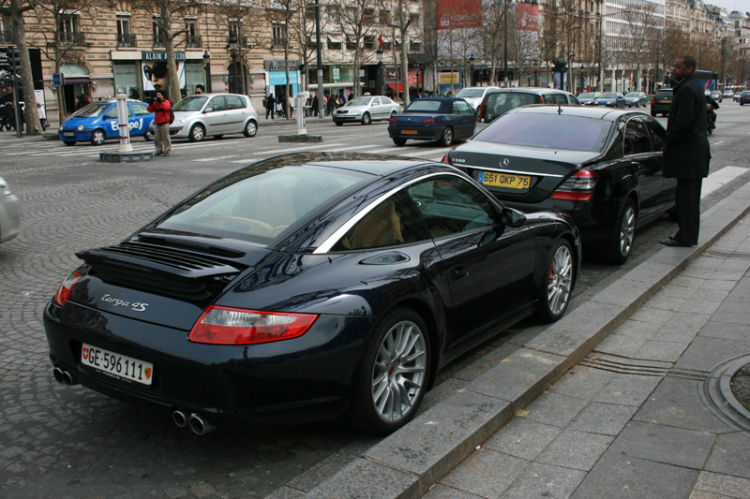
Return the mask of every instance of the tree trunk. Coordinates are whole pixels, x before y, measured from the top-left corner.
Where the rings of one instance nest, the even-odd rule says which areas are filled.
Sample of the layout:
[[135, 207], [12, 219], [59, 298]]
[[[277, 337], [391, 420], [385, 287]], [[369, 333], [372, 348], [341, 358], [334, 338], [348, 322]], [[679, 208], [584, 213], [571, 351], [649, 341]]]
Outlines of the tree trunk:
[[25, 105], [25, 112], [26, 134], [37, 135], [41, 133], [41, 129], [34, 87], [29, 53], [25, 35], [25, 23], [21, 9], [20, 0], [11, 0], [11, 9], [18, 15], [12, 15], [12, 21], [15, 40], [20, 53], [21, 65], [20, 71], [21, 81]]
[[[177, 70], [176, 62], [174, 54], [173, 37], [167, 30], [164, 30], [164, 39], [168, 70], [170, 78], [169, 98], [173, 106], [181, 100], [181, 93], [179, 77]], [[168, 25], [168, 22], [164, 23]]]

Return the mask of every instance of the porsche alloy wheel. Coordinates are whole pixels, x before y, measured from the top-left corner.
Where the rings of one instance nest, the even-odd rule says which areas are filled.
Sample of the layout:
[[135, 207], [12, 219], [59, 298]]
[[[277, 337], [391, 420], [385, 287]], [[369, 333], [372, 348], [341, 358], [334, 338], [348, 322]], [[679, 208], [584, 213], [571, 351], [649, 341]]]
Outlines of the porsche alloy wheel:
[[554, 322], [563, 316], [568, 306], [570, 300], [575, 269], [570, 243], [565, 240], [560, 240], [554, 248], [546, 267], [546, 271], [540, 291], [540, 302], [536, 317], [545, 322]]
[[351, 416], [355, 425], [366, 431], [382, 434], [391, 433], [412, 419], [419, 407], [426, 391], [430, 364], [429, 339], [426, 327], [418, 314], [410, 309], [399, 309], [386, 316], [376, 329], [365, 349], [363, 361], [352, 398]]

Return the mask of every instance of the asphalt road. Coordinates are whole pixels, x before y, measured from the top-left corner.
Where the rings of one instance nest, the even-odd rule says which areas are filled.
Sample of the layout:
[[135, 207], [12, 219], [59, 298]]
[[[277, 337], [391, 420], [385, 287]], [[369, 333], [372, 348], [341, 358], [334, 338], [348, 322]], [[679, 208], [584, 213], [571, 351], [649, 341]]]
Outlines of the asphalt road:
[[[378, 439], [339, 426], [334, 423], [235, 433], [218, 431], [202, 438], [148, 412], [107, 398], [83, 388], [62, 386], [53, 381], [41, 319], [43, 308], [62, 281], [79, 262], [74, 252], [117, 242], [168, 207], [213, 180], [251, 162], [283, 153], [307, 150], [388, 153], [439, 160], [448, 151], [434, 143], [411, 143], [397, 149], [388, 138], [385, 124], [335, 126], [329, 121], [309, 124], [308, 132], [324, 136], [322, 145], [278, 144], [277, 135], [294, 133], [297, 125], [261, 126], [257, 137], [229, 136], [200, 143], [176, 142], [170, 157], [138, 164], [110, 164], [97, 161], [100, 151], [118, 148], [115, 142], [98, 148], [87, 144], [68, 147], [57, 141], [42, 141], [0, 132], [0, 176], [5, 177], [22, 200], [23, 234], [0, 249], [0, 497], [263, 497], [286, 483], [305, 489], [329, 476]], [[725, 183], [703, 199], [704, 210], [749, 179], [750, 109], [725, 100], [719, 112], [718, 128], [710, 139], [713, 153], [712, 173], [726, 173]], [[534, 324], [526, 321], [453, 363], [441, 373], [437, 386], [425, 399], [426, 409], [463, 384], [462, 373], [468, 365], [480, 370], [505, 357], [539, 330]], [[659, 247], [658, 241], [674, 231], [674, 225], [665, 218], [638, 231], [633, 256], [623, 267], [611, 267], [586, 258], [572, 306], [576, 306]], [[154, 145], [134, 138], [135, 149], [150, 150]]]

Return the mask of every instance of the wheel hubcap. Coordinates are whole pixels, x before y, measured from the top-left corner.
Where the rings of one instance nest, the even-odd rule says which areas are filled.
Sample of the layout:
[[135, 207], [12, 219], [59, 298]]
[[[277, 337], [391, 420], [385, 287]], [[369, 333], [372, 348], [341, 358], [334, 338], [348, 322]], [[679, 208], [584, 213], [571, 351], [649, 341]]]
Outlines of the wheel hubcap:
[[623, 216], [620, 233], [620, 250], [622, 255], [628, 255], [632, 248], [635, 226], [635, 211], [629, 206]]
[[571, 254], [567, 246], [560, 246], [556, 252], [549, 270], [548, 290], [547, 297], [549, 308], [552, 313], [556, 315], [562, 312], [567, 304], [570, 294], [573, 267]]
[[427, 355], [425, 339], [422, 331], [414, 322], [404, 321], [393, 326], [385, 336], [378, 349], [372, 376], [372, 398], [375, 409], [381, 419], [388, 422], [398, 422], [411, 412], [417, 399], [425, 387]]

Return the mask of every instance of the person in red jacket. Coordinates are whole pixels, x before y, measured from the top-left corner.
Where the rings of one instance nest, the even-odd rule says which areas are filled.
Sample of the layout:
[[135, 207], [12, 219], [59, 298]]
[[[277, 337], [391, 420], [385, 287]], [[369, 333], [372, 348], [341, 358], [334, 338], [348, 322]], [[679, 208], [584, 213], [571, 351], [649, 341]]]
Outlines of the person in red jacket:
[[155, 125], [155, 138], [156, 156], [162, 155], [169, 156], [171, 149], [171, 141], [169, 131], [170, 112], [171, 104], [164, 90], [157, 90], [155, 99], [148, 105], [147, 110], [155, 113], [154, 123]]

